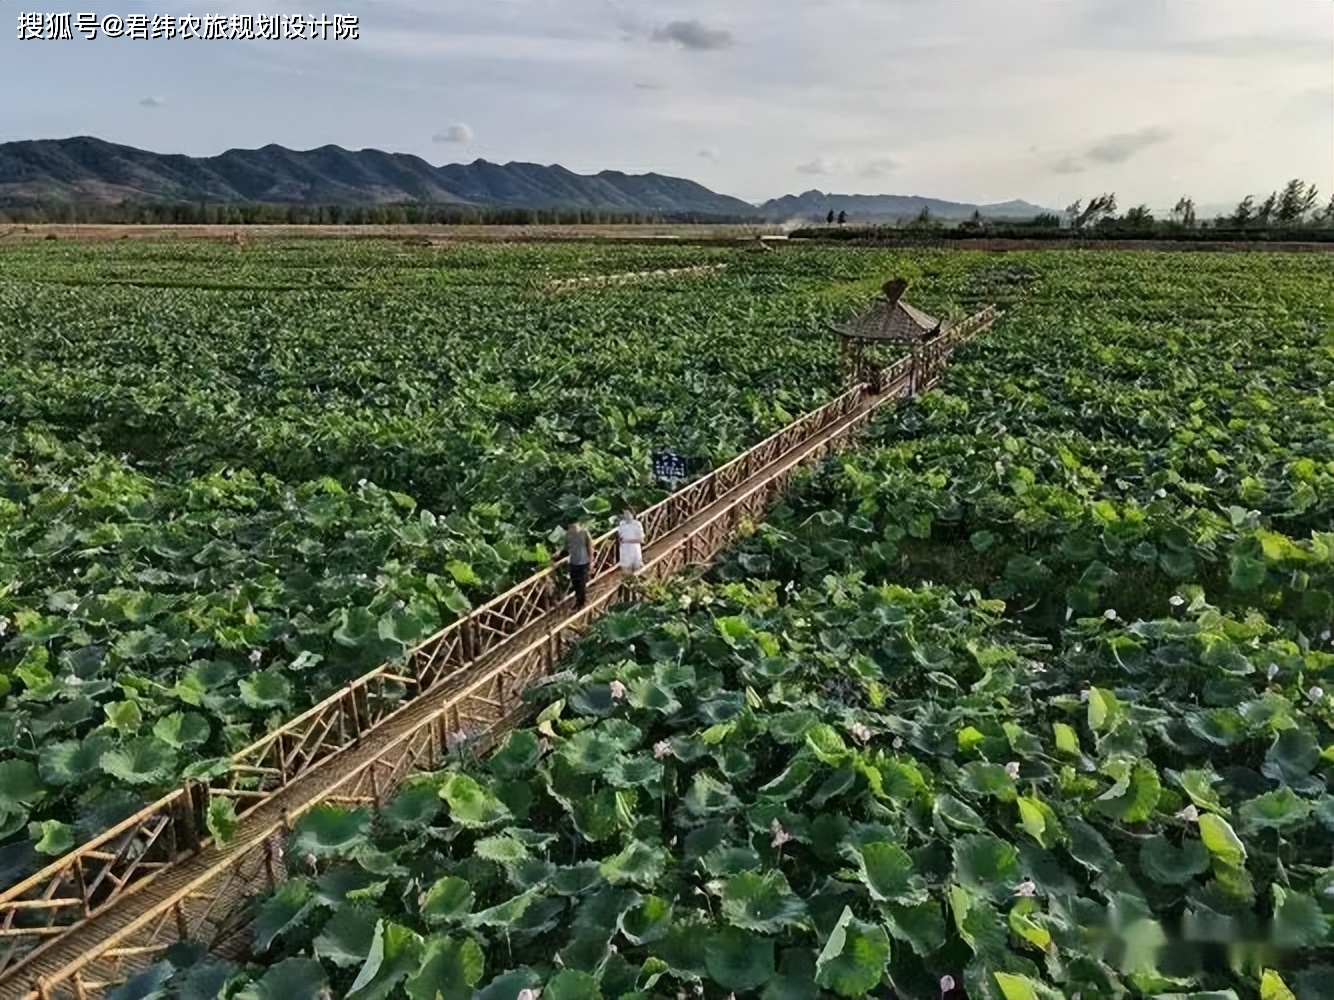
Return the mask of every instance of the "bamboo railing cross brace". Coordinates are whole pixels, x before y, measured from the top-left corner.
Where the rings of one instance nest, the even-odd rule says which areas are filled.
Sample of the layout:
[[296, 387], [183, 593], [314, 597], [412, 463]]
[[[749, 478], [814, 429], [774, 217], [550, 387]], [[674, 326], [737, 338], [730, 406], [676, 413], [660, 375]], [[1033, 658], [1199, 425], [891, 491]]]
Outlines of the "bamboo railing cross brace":
[[[413, 768], [434, 763], [463, 730], [474, 748], [484, 748], [524, 715], [523, 691], [549, 671], [620, 593], [612, 534], [597, 539], [586, 608], [574, 611], [572, 598], [557, 591], [563, 559], [429, 638], [399, 662], [374, 669], [233, 757], [228, 772], [210, 786], [186, 784], [0, 895], [0, 999], [97, 996], [182, 937], [203, 939], [235, 931], [226, 921], [236, 902], [279, 874], [276, 858], [293, 819], [322, 801], [382, 801]], [[760, 516], [798, 468], [849, 439], [882, 404], [933, 382], [956, 345], [990, 325], [999, 314], [989, 307], [950, 330], [932, 350], [890, 365], [877, 379], [878, 393], [862, 383], [640, 515], [651, 536], [645, 551], [645, 577], [659, 579], [711, 560], [743, 522]], [[240, 821], [234, 839], [223, 846], [198, 837], [213, 798], [233, 799]]]

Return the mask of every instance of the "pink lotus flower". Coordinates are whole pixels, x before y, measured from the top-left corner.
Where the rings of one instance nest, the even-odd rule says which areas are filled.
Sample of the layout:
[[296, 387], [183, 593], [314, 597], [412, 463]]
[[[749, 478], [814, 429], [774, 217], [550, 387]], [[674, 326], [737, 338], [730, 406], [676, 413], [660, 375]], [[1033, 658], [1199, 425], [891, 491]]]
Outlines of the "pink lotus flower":
[[860, 743], [865, 744], [869, 743], [872, 735], [868, 727], [859, 722], [853, 724], [850, 731], [853, 739]]
[[620, 701], [625, 699], [627, 695], [627, 688], [620, 680], [612, 680], [609, 685], [611, 697], [615, 701]]
[[673, 750], [669, 740], [663, 740], [654, 744], [653, 749], [653, 754], [654, 758], [660, 760], [673, 755]]
[[771, 842], [771, 846], [776, 849], [780, 848], [792, 839], [791, 835], [784, 830], [778, 820], [774, 819], [771, 825], [772, 838]]

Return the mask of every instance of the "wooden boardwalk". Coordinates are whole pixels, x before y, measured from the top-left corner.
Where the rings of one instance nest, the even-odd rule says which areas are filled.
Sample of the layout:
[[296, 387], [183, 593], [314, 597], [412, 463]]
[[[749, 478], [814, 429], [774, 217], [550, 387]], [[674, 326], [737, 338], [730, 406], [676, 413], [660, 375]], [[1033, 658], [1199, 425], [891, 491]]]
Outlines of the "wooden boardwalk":
[[[323, 802], [379, 804], [413, 770], [435, 768], [445, 750], [460, 741], [481, 750], [524, 716], [523, 691], [548, 672], [622, 592], [613, 534], [597, 539], [587, 605], [577, 612], [563, 590], [560, 564], [535, 575], [422, 643], [403, 662], [381, 666], [235, 756], [228, 773], [210, 785], [181, 788], [0, 895], [0, 1000], [80, 1000], [101, 994], [179, 940], [216, 942], [225, 937], [239, 902], [282, 877], [282, 847], [293, 819]], [[795, 471], [848, 440], [882, 404], [927, 388], [939, 378], [954, 347], [989, 326], [998, 314], [990, 307], [959, 324], [913, 359], [904, 359], [882, 372], [879, 394], [861, 384], [644, 512], [646, 579], [665, 579], [688, 567], [707, 565], [745, 522], [759, 520]], [[201, 836], [209, 800], [232, 799], [241, 821], [233, 838], [221, 845]]]

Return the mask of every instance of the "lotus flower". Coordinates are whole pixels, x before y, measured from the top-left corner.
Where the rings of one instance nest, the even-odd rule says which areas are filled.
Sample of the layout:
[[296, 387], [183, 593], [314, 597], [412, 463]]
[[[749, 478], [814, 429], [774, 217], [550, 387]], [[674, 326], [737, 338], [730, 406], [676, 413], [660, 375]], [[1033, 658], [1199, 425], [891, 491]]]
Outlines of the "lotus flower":
[[518, 993], [515, 1000], [538, 1000], [539, 994], [537, 990], [525, 988]]
[[1322, 641], [1329, 641], [1331, 637], [1331, 631], [1327, 629], [1321, 632], [1320, 637]]
[[1325, 693], [1321, 687], [1317, 685], [1311, 687], [1306, 693], [1309, 700], [1314, 704], [1318, 703], [1323, 700]]
[[904, 744], [902, 738], [896, 736], [893, 742], [893, 748], [897, 750], [902, 748]]
[[609, 685], [611, 697], [615, 701], [620, 701], [625, 699], [627, 695], [627, 688], [620, 680], [612, 680]]
[[251, 664], [256, 666], [262, 661], [262, 652], [258, 649], [252, 649], [249, 654], [248, 659]]
[[1108, 608], [1104, 613], [1103, 616], [1107, 621], [1113, 621], [1117, 619], [1118, 615], [1115, 609]]
[[1185, 599], [1180, 595], [1173, 595], [1169, 600], [1169, 604], [1173, 607], [1180, 607], [1185, 603]]
[[792, 839], [791, 835], [784, 830], [778, 820], [776, 819], [772, 821], [771, 828], [772, 835], [771, 846], [776, 849], [780, 848]]
[[447, 734], [446, 741], [447, 748], [452, 750], [464, 744], [469, 739], [466, 731], [460, 730]]
[[1199, 818], [1199, 810], [1192, 804], [1188, 804], [1187, 806], [1175, 814], [1176, 818], [1184, 820], [1188, 822], [1197, 822]]
[[850, 731], [853, 738], [860, 743], [865, 744], [870, 741], [872, 734], [868, 727], [859, 722], [853, 724]]
[[1279, 671], [1278, 664], [1272, 663], [1268, 665], [1267, 672], [1267, 679], [1271, 681], [1275, 678]]
[[673, 750], [669, 740], [663, 740], [654, 744], [653, 749], [653, 755], [655, 759], [662, 759], [673, 755]]
[[1008, 776], [1014, 780], [1018, 780], [1020, 775], [1020, 764], [1016, 761], [1010, 761], [1005, 766], [1005, 770]]
[[1014, 895], [1019, 897], [1030, 898], [1034, 897], [1037, 891], [1037, 887], [1034, 881], [1029, 878], [1025, 878], [1016, 888]]
[[6, 617], [0, 616], [0, 638], [5, 635], [10, 624], [10, 620]]
[[939, 982], [940, 990], [942, 996], [956, 988], [956, 982], [951, 975], [946, 974], [941, 977]]

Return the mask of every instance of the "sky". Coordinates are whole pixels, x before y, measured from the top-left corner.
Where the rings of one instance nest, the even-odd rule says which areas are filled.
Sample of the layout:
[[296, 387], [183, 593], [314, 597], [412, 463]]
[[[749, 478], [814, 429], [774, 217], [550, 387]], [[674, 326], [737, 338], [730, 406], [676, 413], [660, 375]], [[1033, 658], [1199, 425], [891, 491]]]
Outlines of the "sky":
[[[9, 21], [0, 36], [0, 141], [87, 135], [161, 152], [207, 155], [276, 143], [300, 150], [330, 144], [417, 154], [433, 164], [474, 160], [559, 163], [581, 174], [606, 169], [679, 175], [752, 202], [801, 191], [922, 195], [982, 204], [1019, 198], [1054, 209], [1104, 191], [1116, 191], [1121, 208], [1144, 203], [1162, 213], [1186, 194], [1202, 207], [1230, 205], [1247, 193], [1265, 194], [1296, 176], [1319, 186], [1323, 202], [1334, 186], [1334, 6], [1326, 0], [1127, 0], [726, 2], [438, 0], [275, 2], [83, 0], [82, 5], [2, 0]], [[110, 15], [356, 15], [359, 39], [93, 39], [19, 40], [20, 12]]]

